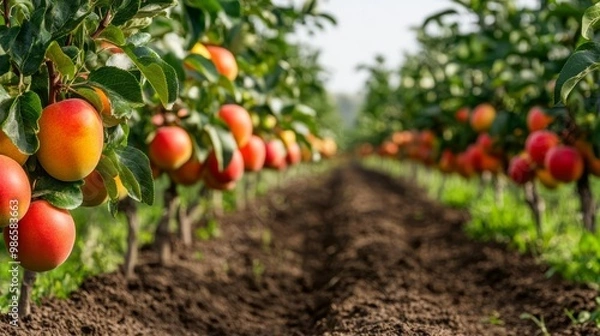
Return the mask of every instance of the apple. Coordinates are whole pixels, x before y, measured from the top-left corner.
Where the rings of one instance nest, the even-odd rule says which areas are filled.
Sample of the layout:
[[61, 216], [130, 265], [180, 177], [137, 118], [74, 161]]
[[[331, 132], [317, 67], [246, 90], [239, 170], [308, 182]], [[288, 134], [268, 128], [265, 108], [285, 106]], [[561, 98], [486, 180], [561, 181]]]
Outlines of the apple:
[[529, 155], [533, 161], [535, 163], [540, 166], [544, 166], [544, 161], [547, 154], [550, 149], [558, 145], [560, 141], [559, 137], [554, 133], [544, 130], [539, 130], [541, 131], [536, 131], [530, 134], [526, 140], [525, 147], [526, 151]]
[[216, 46], [207, 45], [206, 48], [210, 54], [210, 58], [216, 67], [218, 72], [227, 78], [232, 81], [235, 80], [238, 74], [238, 66], [235, 58], [233, 54], [228, 50], [222, 47]]
[[0, 155], [0, 219], [0, 227], [4, 227], [17, 220], [24, 217], [29, 207], [32, 195], [29, 179], [22, 166], [16, 161], [9, 157], [4, 155]]
[[244, 147], [248, 142], [252, 135], [253, 129], [252, 121], [250, 115], [246, 109], [238, 105], [232, 104], [226, 104], [221, 107], [218, 114], [221, 119], [225, 121], [234, 137], [237, 143], [239, 148]]
[[8, 136], [0, 129], [0, 155], [4, 155], [9, 157], [16, 161], [22, 166], [27, 160], [29, 156], [21, 152]]
[[157, 167], [164, 170], [175, 170], [179, 168], [191, 158], [193, 151], [193, 145], [192, 140], [188, 133], [183, 128], [176, 126], [165, 126], [157, 129], [155, 135], [149, 145], [149, 157], [153, 164]]
[[457, 111], [455, 115], [455, 119], [459, 122], [464, 124], [468, 122], [469, 120], [470, 115], [470, 111], [468, 107], [463, 107]]
[[227, 184], [239, 180], [243, 176], [244, 170], [244, 163], [242, 155], [239, 150], [236, 149], [233, 154], [229, 163], [224, 169], [219, 169], [219, 164], [216, 155], [214, 151], [210, 153], [206, 160], [204, 164], [206, 168], [204, 173], [210, 175], [215, 182], [221, 184]]
[[278, 169], [285, 165], [286, 161], [286, 151], [285, 147], [283, 143], [280, 139], [274, 139], [266, 142], [265, 148], [266, 146], [265, 167], [269, 168]]
[[244, 161], [244, 166], [246, 171], [252, 171], [256, 172], [262, 169], [265, 163], [266, 153], [266, 149], [264, 141], [259, 137], [255, 135], [252, 135], [248, 143], [243, 147], [239, 149], [241, 153]]
[[37, 272], [43, 272], [51, 270], [57, 267], [66, 261], [71, 252], [75, 242], [75, 223], [68, 211], [57, 208], [44, 200], [37, 200], [32, 202], [26, 214], [19, 222], [18, 227], [14, 229], [10, 227], [3, 232], [4, 236], [5, 245], [9, 246], [10, 242], [16, 240], [18, 243], [17, 259], [22, 267], [29, 270]]
[[488, 131], [491, 127], [496, 117], [496, 111], [494, 107], [486, 103], [484, 103], [479, 105], [474, 109], [470, 119], [471, 126], [475, 131], [479, 133]]
[[584, 171], [584, 162], [582, 156], [576, 148], [562, 145], [551, 148], [546, 155], [545, 166], [553, 177], [557, 180], [563, 182], [570, 182], [578, 180], [582, 175]]
[[47, 106], [42, 112], [39, 122], [39, 131], [38, 136], [40, 144], [39, 149], [36, 154], [39, 162], [49, 175], [59, 180], [68, 182], [80, 180], [89, 175], [96, 167], [100, 160], [104, 143], [104, 129], [100, 116], [93, 106], [81, 99], [74, 98], [61, 101]]
[[527, 153], [523, 153], [514, 157], [513, 157], [509, 164], [508, 173], [511, 179], [517, 184], [522, 185], [530, 181], [532, 181], [535, 176], [535, 171], [533, 166], [533, 162]]
[[527, 116], [527, 126], [530, 132], [533, 132], [545, 129], [553, 122], [553, 118], [545, 113], [541, 107], [535, 106], [530, 109]]

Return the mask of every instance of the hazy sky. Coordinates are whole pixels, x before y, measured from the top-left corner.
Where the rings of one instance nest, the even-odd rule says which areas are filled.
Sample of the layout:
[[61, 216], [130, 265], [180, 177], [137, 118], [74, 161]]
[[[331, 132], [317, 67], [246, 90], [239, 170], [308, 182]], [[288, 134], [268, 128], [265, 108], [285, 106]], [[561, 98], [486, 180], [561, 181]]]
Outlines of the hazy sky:
[[[331, 27], [309, 39], [303, 38], [316, 47], [322, 49], [322, 61], [331, 73], [331, 78], [328, 84], [329, 89], [335, 92], [355, 93], [361, 90], [365, 79], [365, 74], [355, 71], [356, 66], [361, 63], [371, 63], [378, 52], [386, 57], [390, 65], [399, 65], [402, 58], [403, 51], [413, 51], [417, 49], [414, 32], [409, 28], [420, 25], [427, 16], [452, 6], [451, 1], [447, 0], [329, 0], [321, 4], [322, 10], [332, 13], [338, 20], [337, 27]], [[522, 0], [519, 2], [531, 4], [538, 1], [532, 0]]]

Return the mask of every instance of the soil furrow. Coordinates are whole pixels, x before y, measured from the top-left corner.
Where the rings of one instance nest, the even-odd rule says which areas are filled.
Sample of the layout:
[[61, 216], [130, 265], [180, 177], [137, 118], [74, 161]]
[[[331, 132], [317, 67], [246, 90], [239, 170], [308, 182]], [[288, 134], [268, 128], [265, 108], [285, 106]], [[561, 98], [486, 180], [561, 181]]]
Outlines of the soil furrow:
[[69, 300], [45, 299], [18, 332], [0, 323], [0, 334], [91, 335], [534, 335], [540, 330], [533, 322], [518, 318], [523, 312], [543, 317], [552, 335], [599, 335], [598, 331], [589, 326], [573, 326], [563, 310], [591, 309], [597, 292], [584, 286], [544, 277], [545, 268], [530, 257], [518, 255], [499, 245], [473, 242], [461, 230], [468, 216], [460, 211], [446, 208], [426, 198], [421, 190], [410, 183], [355, 166], [339, 169], [327, 176], [294, 182], [254, 203], [247, 209], [221, 218], [221, 235], [217, 239], [197, 242], [191, 250], [176, 248], [176, 259], [171, 267], [158, 267], [152, 253], [144, 250], [136, 279], [127, 282], [118, 274], [107, 274], [89, 279]]

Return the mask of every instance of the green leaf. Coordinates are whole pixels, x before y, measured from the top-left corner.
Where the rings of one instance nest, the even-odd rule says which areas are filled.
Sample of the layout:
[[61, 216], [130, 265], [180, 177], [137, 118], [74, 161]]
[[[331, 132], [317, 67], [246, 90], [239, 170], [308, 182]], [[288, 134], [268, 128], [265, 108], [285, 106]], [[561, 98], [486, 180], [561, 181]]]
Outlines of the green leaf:
[[144, 153], [137, 149], [132, 147], [128, 147], [114, 150], [118, 160], [118, 165], [119, 175], [124, 186], [128, 191], [129, 196], [138, 201], [151, 205], [154, 203], [154, 183], [148, 157]]
[[600, 24], [600, 3], [588, 8], [584, 13], [582, 20], [582, 37], [589, 40], [593, 39], [594, 31]]
[[156, 92], [164, 107], [169, 109], [178, 97], [179, 89], [179, 84], [176, 71], [170, 65], [160, 58], [158, 54], [151, 49], [146, 47], [134, 47], [127, 44], [123, 49], [142, 73]]
[[109, 25], [109, 26], [105, 28], [99, 36], [99, 38], [106, 40], [116, 45], [117, 46], [121, 46], [125, 44], [126, 40], [122, 30], [114, 25]]
[[31, 91], [27, 91], [13, 100], [5, 101], [0, 107], [0, 126], [2, 130], [13, 142], [17, 146], [21, 152], [30, 155], [34, 154], [39, 149], [39, 142], [37, 136], [39, 129], [38, 123], [42, 110], [42, 106], [41, 101], [37, 94]]
[[65, 182], [57, 180], [49, 176], [45, 175], [39, 178], [35, 184], [35, 188], [32, 193], [32, 198], [43, 198], [56, 207], [63, 209], [72, 210], [77, 208], [83, 203], [83, 196], [80, 188], [83, 183], [82, 181], [70, 182]]
[[196, 54], [190, 53], [184, 60], [184, 64], [188, 67], [198, 72], [204, 76], [209, 81], [213, 83], [217, 82], [219, 78], [219, 74], [217, 68], [211, 60], [204, 57]]
[[239, 0], [220, 0], [220, 4], [223, 10], [227, 15], [231, 17], [238, 18], [242, 16], [242, 11], [241, 4]]
[[101, 175], [108, 194], [111, 200], [118, 200], [119, 196], [118, 189], [115, 179], [119, 172], [115, 164], [109, 155], [102, 155], [101, 159], [97, 165], [96, 169]]
[[600, 69], [600, 44], [592, 42], [588, 42], [580, 46], [567, 60], [560, 73], [555, 86], [554, 99], [555, 104], [561, 101], [566, 102], [569, 95], [579, 82], [589, 74], [599, 69]]
[[128, 71], [115, 67], [106, 66], [97, 69], [91, 72], [89, 76], [89, 81], [97, 84], [103, 88], [114, 92], [130, 102], [140, 104], [140, 105], [144, 103], [140, 84], [135, 76]]
[[140, 7], [140, 0], [116, 0], [118, 1], [113, 1], [114, 15], [111, 23], [117, 26], [124, 24], [131, 19], [135, 17]]
[[63, 36], [64, 36], [74, 30], [87, 16], [90, 10], [87, 0], [72, 0], [68, 1], [47, 1], [48, 7], [45, 16], [45, 24], [46, 28], [52, 35], [54, 40]]
[[69, 56], [65, 54], [56, 41], [52, 41], [46, 52], [46, 57], [52, 61], [56, 66], [56, 70], [64, 77], [68, 80], [74, 78], [76, 70], [75, 65]]
[[7, 51], [23, 75], [28, 76], [37, 72], [44, 60], [44, 58], [52, 37], [50, 33], [44, 28], [44, 8], [38, 8], [33, 13], [30, 20], [24, 21], [14, 41]]
[[204, 130], [209, 137], [212, 144], [215, 155], [219, 164], [219, 170], [223, 170], [223, 168], [228, 166], [233, 156], [233, 154], [237, 149], [237, 144], [231, 132], [226, 127], [224, 123], [220, 122], [216, 122], [212, 124], [207, 124], [204, 128]]
[[223, 10], [223, 8], [218, 0], [186, 0], [185, 3], [190, 6], [193, 7], [206, 10], [207, 11], [213, 13], [217, 13]]

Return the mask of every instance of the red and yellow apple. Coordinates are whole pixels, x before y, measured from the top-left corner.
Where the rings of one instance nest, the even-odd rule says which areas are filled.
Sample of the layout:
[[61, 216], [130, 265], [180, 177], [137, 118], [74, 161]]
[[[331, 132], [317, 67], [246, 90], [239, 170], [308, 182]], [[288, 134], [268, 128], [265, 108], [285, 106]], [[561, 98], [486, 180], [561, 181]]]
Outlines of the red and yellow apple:
[[0, 227], [5, 227], [16, 220], [20, 220], [26, 213], [30, 205], [32, 195], [29, 179], [26, 173], [20, 164], [8, 156], [0, 155], [0, 219]]
[[0, 155], [4, 155], [9, 157], [19, 163], [19, 165], [23, 165], [27, 160], [29, 156], [21, 152], [8, 136], [0, 129]]
[[38, 200], [31, 203], [28, 211], [18, 224], [18, 228], [14, 229], [10, 228], [4, 230], [4, 240], [7, 247], [11, 241], [18, 241], [17, 259], [23, 268], [37, 272], [43, 272], [51, 270], [59, 266], [67, 259], [71, 252], [74, 245], [76, 232], [74, 220], [68, 211], [57, 208], [44, 200]]
[[39, 122], [39, 131], [38, 135], [40, 146], [37, 155], [38, 160], [44, 169], [53, 177], [62, 181], [75, 181], [80, 180], [89, 175], [96, 167], [102, 154], [104, 133], [102, 121], [97, 111], [88, 103], [81, 99], [74, 98], [61, 101], [47, 106], [42, 112]]
[[240, 149], [244, 162], [244, 166], [246, 171], [253, 171], [255, 172], [260, 170], [264, 167], [266, 154], [266, 149], [264, 141], [259, 137], [253, 134], [250, 139], [246, 145]]
[[540, 107], [536, 106], [530, 109], [527, 116], [527, 126], [530, 132], [533, 132], [545, 129], [553, 122], [553, 118], [545, 113]]
[[191, 158], [193, 150], [193, 145], [192, 140], [188, 133], [183, 128], [176, 126], [165, 126], [158, 129], [154, 137], [149, 144], [149, 157], [153, 164], [157, 167], [164, 170], [176, 170], [184, 164]]
[[235, 104], [227, 104], [222, 106], [219, 112], [219, 117], [227, 124], [237, 143], [239, 148], [244, 147], [248, 142], [252, 135], [253, 129], [252, 121], [250, 115], [247, 110], [240, 106]]
[[513, 157], [509, 164], [508, 173], [511, 179], [517, 184], [522, 185], [530, 181], [532, 181], [535, 176], [534, 164], [531, 159], [527, 153], [523, 153], [514, 157]]
[[210, 153], [204, 165], [207, 168], [204, 170], [205, 174], [209, 175], [209, 179], [219, 184], [227, 184], [239, 180], [243, 176], [244, 170], [244, 161], [242, 155], [239, 150], [235, 149], [228, 165], [222, 169], [219, 169], [219, 165], [217, 157], [214, 151]]
[[222, 47], [216, 46], [207, 45], [206, 48], [210, 54], [210, 58], [216, 67], [218, 72], [230, 80], [235, 80], [238, 74], [238, 67], [237, 62], [233, 54], [228, 50]]
[[491, 127], [496, 117], [496, 110], [492, 105], [485, 103], [476, 106], [471, 116], [470, 121], [471, 126], [475, 131], [479, 133], [488, 131]]
[[539, 130], [541, 131], [536, 131], [530, 134], [526, 140], [525, 149], [533, 161], [535, 163], [539, 166], [543, 166], [545, 158], [547, 154], [550, 149], [556, 146], [560, 143], [560, 139], [556, 134], [549, 131], [543, 130]]

